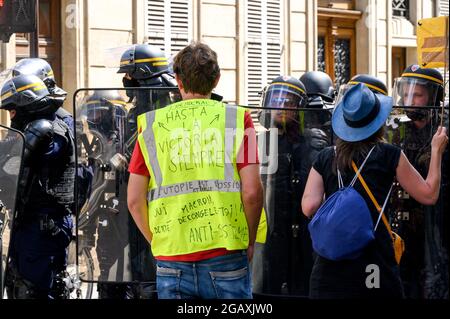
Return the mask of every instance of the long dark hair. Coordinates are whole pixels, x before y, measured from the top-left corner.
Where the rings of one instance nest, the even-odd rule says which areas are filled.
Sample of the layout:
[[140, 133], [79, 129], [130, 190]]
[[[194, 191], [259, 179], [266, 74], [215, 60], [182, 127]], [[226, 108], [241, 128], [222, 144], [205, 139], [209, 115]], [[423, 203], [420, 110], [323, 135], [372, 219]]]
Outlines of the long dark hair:
[[337, 137], [336, 144], [336, 156], [334, 160], [333, 166], [333, 170], [335, 173], [337, 172], [336, 167], [342, 172], [348, 169], [352, 170], [352, 161], [360, 157], [365, 157], [373, 146], [378, 143], [382, 142], [386, 142], [384, 138], [384, 125], [378, 131], [371, 136], [364, 140], [356, 142], [348, 142], [341, 139]]

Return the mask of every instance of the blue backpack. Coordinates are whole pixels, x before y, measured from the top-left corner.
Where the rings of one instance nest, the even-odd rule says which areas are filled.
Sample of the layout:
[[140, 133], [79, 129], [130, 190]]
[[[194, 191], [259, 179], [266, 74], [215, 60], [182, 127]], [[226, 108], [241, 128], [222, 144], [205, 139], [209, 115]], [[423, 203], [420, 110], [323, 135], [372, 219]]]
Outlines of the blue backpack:
[[353, 187], [361, 171], [374, 148], [373, 146], [348, 187], [344, 187], [341, 174], [338, 169], [338, 178], [339, 190], [327, 199], [320, 207], [309, 224], [308, 228], [311, 236], [313, 249], [319, 255], [327, 259], [336, 261], [347, 259], [354, 259], [360, 256], [363, 250], [369, 243], [375, 239], [373, 222], [370, 211], [366, 202], [354, 187]]

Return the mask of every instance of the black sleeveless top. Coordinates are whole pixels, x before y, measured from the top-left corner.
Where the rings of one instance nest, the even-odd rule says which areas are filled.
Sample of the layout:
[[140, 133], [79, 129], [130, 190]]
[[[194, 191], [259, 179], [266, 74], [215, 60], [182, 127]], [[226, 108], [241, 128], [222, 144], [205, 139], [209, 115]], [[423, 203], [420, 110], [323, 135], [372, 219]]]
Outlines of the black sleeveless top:
[[[398, 268], [394, 256], [392, 240], [384, 224], [381, 220], [375, 233], [375, 241], [368, 245], [361, 256], [355, 260], [332, 261], [316, 255], [311, 277], [310, 298], [371, 298], [375, 297], [386, 298], [403, 298], [403, 291]], [[385, 143], [378, 143], [366, 163], [361, 173], [368, 186], [380, 206], [382, 206], [394, 179], [400, 156], [402, 150], [396, 146]], [[334, 147], [329, 147], [319, 152], [313, 167], [323, 178], [325, 194], [327, 198], [338, 190], [338, 180], [332, 168], [335, 155]], [[364, 198], [372, 214], [374, 225], [376, 224], [379, 214], [359, 180], [353, 186]], [[348, 170], [341, 172], [345, 186], [349, 185], [355, 174], [353, 170]], [[363, 163], [364, 157], [354, 159], [358, 168]], [[377, 279], [379, 279], [379, 288], [368, 288], [367, 280], [370, 286], [377, 286]], [[384, 211], [389, 216], [389, 204]], [[379, 272], [373, 270], [379, 268]]]

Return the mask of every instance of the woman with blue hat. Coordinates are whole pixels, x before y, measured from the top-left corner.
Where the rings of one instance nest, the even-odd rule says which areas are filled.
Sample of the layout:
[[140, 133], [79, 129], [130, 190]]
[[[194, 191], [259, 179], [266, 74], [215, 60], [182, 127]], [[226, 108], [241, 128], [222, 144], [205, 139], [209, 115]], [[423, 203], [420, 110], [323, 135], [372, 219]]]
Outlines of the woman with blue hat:
[[[377, 225], [380, 215], [375, 203], [383, 204], [388, 196], [395, 177], [408, 194], [421, 203], [428, 205], [434, 204], [439, 196], [439, 188], [441, 177], [441, 158], [448, 142], [446, 127], [439, 127], [431, 142], [432, 154], [427, 177], [424, 180], [410, 163], [400, 148], [387, 143], [383, 138], [383, 128], [392, 108], [392, 98], [381, 94], [376, 94], [361, 83], [350, 88], [336, 107], [332, 117], [332, 129], [337, 136], [336, 147], [329, 147], [320, 152], [310, 172], [302, 200], [302, 208], [304, 215], [312, 217], [322, 204], [324, 197], [328, 198], [339, 189], [338, 182], [338, 171], [342, 179], [343, 185], [348, 186], [355, 175], [355, 169], [364, 165], [360, 174], [366, 185], [361, 184], [361, 179], [355, 183], [354, 187], [367, 204], [375, 227], [374, 235], [375, 239], [366, 246], [357, 258], [334, 261], [317, 255], [313, 268], [310, 281], [310, 297], [317, 299], [356, 298], [402, 298], [404, 295], [390, 231], [381, 223]], [[371, 200], [370, 192], [376, 201]]]

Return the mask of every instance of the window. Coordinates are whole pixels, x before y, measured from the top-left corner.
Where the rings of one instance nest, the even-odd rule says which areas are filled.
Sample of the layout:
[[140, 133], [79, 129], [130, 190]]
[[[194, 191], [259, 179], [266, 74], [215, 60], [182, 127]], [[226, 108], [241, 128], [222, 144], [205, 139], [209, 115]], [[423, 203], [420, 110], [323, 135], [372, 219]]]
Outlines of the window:
[[[60, 22], [61, 16], [61, 12], [60, 8], [61, 4], [59, 0], [41, 0], [39, 3], [39, 57], [47, 60], [50, 64], [55, 74], [56, 81], [61, 82], [61, 27]], [[16, 59], [17, 61], [23, 58], [28, 58], [30, 55], [29, 41], [31, 34], [29, 33], [16, 33]]]
[[[317, 54], [318, 70], [325, 72], [330, 76], [334, 83], [336, 89], [338, 90], [341, 84], [347, 83], [356, 71], [356, 54], [355, 31], [355, 22], [359, 20], [362, 14], [360, 11], [336, 8], [331, 8], [318, 7], [318, 50]], [[342, 1], [350, 3], [349, 1]]]
[[393, 17], [394, 16], [403, 17], [407, 19], [409, 19], [409, 0], [392, 0]]
[[392, 76], [391, 78], [392, 82], [390, 83], [394, 83], [394, 79], [401, 76], [406, 67], [406, 48], [402, 47], [392, 47]]
[[147, 0], [147, 41], [149, 44], [156, 45], [162, 49], [165, 53], [167, 57], [175, 54], [191, 42], [192, 31], [192, 0]]
[[437, 7], [436, 5], [437, 11], [437, 16], [449, 16], [449, 0], [437, 0]]
[[337, 90], [339, 86], [348, 82], [355, 73], [355, 66], [356, 62], [355, 51], [355, 32], [353, 28], [337, 27], [323, 27], [319, 27], [318, 48], [318, 70], [325, 72], [330, 76]]
[[247, 72], [247, 80], [248, 86], [247, 93], [248, 103], [251, 107], [259, 105], [260, 95], [261, 90], [275, 78], [281, 74], [281, 6], [279, 0], [248, 0], [246, 9], [247, 17], [247, 33], [248, 49]]

